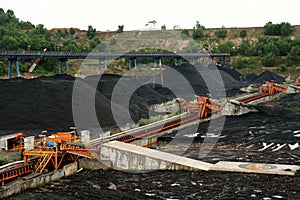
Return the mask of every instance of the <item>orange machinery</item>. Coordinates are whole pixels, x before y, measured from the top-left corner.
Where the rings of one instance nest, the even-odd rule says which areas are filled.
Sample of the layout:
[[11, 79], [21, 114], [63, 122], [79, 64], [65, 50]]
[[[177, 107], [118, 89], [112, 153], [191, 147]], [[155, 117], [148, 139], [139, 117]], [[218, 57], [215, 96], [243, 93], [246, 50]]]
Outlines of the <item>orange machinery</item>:
[[50, 136], [41, 138], [40, 140], [40, 144], [35, 146], [32, 150], [27, 150], [23, 152], [24, 164], [29, 164], [32, 159], [38, 158], [37, 162], [35, 162], [34, 169], [36, 172], [41, 173], [46, 169], [55, 169], [55, 170], [59, 169], [62, 165], [64, 163], [77, 162], [78, 158], [84, 156], [84, 157], [91, 156], [91, 150], [87, 149], [84, 145], [73, 143], [77, 140], [76, 135], [72, 136], [71, 132], [59, 132]]
[[196, 102], [191, 102], [187, 103], [184, 99], [178, 99], [177, 102], [179, 103], [181, 112], [186, 112], [189, 114], [196, 112], [198, 112], [198, 117], [201, 118], [206, 118], [210, 116], [214, 113], [217, 112], [221, 111], [224, 106], [224, 104], [220, 106], [213, 104], [213, 102], [212, 98], [202, 97], [204, 96], [198, 96], [196, 100]]
[[267, 81], [263, 86], [259, 87], [259, 92], [261, 93], [265, 93], [269, 95], [269, 96], [274, 95], [278, 93], [282, 92], [286, 90], [286, 87], [281, 87], [277, 85], [273, 82], [271, 82]]

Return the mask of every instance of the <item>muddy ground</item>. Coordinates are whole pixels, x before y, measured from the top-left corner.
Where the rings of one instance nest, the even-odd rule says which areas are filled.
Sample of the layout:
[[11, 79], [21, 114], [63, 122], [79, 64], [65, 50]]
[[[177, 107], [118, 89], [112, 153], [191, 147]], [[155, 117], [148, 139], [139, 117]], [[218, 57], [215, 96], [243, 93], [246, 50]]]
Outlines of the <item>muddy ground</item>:
[[[99, 171], [91, 172], [85, 171], [76, 175], [34, 190], [27, 191], [22, 194], [11, 197], [8, 199], [266, 199], [300, 199], [300, 190], [299, 186], [300, 176], [299, 172], [294, 176], [238, 173], [227, 172], [183, 171], [156, 171], [145, 173], [129, 173], [118, 171]], [[256, 113], [252, 113], [238, 117], [227, 117], [224, 127], [216, 145], [208, 155], [201, 159], [208, 162], [214, 163], [221, 160], [232, 161], [256, 162], [300, 165], [300, 147], [294, 148], [299, 142], [300, 124], [299, 122], [300, 116], [299, 110], [300, 106], [299, 98], [300, 94], [289, 95], [272, 102], [278, 107], [269, 107], [269, 105], [259, 105], [260, 112]], [[160, 144], [156, 149], [167, 150], [173, 152], [177, 151], [181, 148], [188, 148], [184, 155], [188, 157], [199, 159], [199, 151], [203, 143], [208, 124], [203, 123], [199, 125], [198, 135], [192, 144], [186, 144], [184, 139], [180, 142], [174, 145], [166, 145], [162, 137]], [[188, 136], [192, 134], [193, 127], [186, 130], [181, 136]], [[263, 151], [264, 143], [268, 144], [275, 143]], [[286, 144], [283, 148], [278, 148], [281, 144]]]

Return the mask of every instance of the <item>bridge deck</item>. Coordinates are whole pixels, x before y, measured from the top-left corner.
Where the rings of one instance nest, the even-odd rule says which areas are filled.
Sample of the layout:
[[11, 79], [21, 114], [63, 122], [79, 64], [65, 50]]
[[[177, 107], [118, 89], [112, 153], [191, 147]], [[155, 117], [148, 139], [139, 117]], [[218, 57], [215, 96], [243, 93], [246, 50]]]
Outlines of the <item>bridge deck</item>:
[[83, 59], [87, 58], [92, 59], [109, 59], [124, 58], [128, 59], [139, 58], [152, 58], [156, 59], [161, 58], [192, 58], [215, 57], [229, 57], [229, 54], [225, 53], [219, 54], [215, 54], [191, 53], [177, 53], [179, 54], [173, 53], [130, 53], [122, 52], [118, 53], [98, 52], [67, 52], [49, 51], [43, 52], [45, 51], [0, 51], [0, 58], [4, 58], [13, 59], [20, 58], [24, 59], [29, 58], [35, 58], [40, 57], [47, 58], [70, 59]]

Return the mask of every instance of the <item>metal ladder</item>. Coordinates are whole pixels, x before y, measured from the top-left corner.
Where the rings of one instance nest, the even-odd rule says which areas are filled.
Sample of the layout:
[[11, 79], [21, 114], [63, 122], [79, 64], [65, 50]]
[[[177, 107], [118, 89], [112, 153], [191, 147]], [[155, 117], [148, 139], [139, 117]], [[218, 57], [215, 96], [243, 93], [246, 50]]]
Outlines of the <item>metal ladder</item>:
[[42, 173], [45, 168], [51, 159], [53, 154], [54, 153], [48, 153], [44, 156], [40, 157], [40, 158], [37, 163], [37, 167], [38, 166], [35, 171], [38, 173]]

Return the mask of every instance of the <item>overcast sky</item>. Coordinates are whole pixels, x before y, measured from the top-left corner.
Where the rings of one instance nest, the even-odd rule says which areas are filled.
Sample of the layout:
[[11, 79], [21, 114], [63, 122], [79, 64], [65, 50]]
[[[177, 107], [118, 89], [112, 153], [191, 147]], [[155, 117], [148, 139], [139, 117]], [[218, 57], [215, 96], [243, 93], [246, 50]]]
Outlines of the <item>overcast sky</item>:
[[74, 27], [86, 30], [89, 24], [101, 31], [112, 30], [116, 30], [119, 25], [124, 25], [125, 30], [129, 30], [146, 29], [145, 25], [149, 20], [157, 20], [156, 29], [165, 24], [168, 29], [172, 29], [176, 24], [181, 28], [192, 28], [196, 21], [208, 28], [218, 28], [223, 26], [228, 27], [241, 27], [264, 26], [269, 20], [274, 23], [289, 22], [293, 25], [300, 25], [299, 0], [287, 0], [283, 1], [273, 0], [189, 0], [182, 1], [170, 0], [105, 0], [86, 0], [82, 1], [76, 0], [0, 0], [1, 7], [5, 10], [12, 9], [20, 20], [29, 21], [36, 25], [39, 24], [44, 24], [47, 29], [55, 28]]

